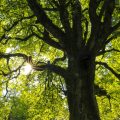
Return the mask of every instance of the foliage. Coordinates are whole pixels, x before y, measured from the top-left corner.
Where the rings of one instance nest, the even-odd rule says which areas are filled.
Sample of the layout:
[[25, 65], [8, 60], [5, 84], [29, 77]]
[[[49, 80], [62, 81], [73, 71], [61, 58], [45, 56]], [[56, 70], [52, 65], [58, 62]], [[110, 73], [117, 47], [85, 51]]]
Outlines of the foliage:
[[[66, 88], [63, 76], [61, 78], [62, 73], [58, 74], [58, 70], [53, 67], [59, 66], [66, 70], [68, 66], [68, 59], [65, 52], [61, 46], [63, 45], [62, 41], [57, 39], [57, 38], [61, 39], [62, 37], [58, 35], [50, 28], [46, 25], [39, 24], [39, 20], [30, 8], [30, 5], [28, 5], [29, 0], [2, 0], [0, 3], [0, 120], [6, 119], [19, 120], [68, 120], [69, 115], [66, 96], [65, 97]], [[120, 104], [119, 106], [120, 92], [119, 82], [120, 74], [120, 56], [119, 52], [120, 44], [120, 29], [118, 29], [110, 35], [109, 38], [113, 38], [105, 47], [105, 48], [100, 50], [99, 54], [96, 59], [97, 63], [101, 63], [96, 66], [96, 70], [95, 83], [105, 92], [97, 94], [97, 99], [99, 107], [101, 119], [104, 120], [117, 120], [120, 116]], [[51, 24], [53, 24], [62, 30], [62, 32], [69, 32], [64, 28], [66, 27], [60, 17], [60, 15], [56, 6], [57, 3], [56, 0], [44, 0], [42, 1], [38, 0], [46, 14], [51, 20]], [[90, 0], [85, 1], [81, 0], [82, 7], [83, 13], [83, 20], [82, 24], [84, 36], [84, 40], [86, 38], [86, 44], [91, 32], [91, 24], [90, 19], [88, 13], [88, 9]], [[119, 21], [120, 15], [119, 13], [120, 9], [118, 5], [114, 10], [114, 14], [112, 16], [112, 26], [115, 26]], [[28, 59], [32, 55], [32, 63], [33, 68], [29, 73], [25, 73], [25, 67]], [[72, 20], [72, 9], [70, 5], [67, 9], [70, 14], [68, 18], [70, 22], [70, 28], [74, 24]], [[100, 14], [101, 6], [105, 3], [102, 1], [98, 7], [96, 11], [98, 15]], [[68, 4], [69, 4], [70, 0], [66, 0]], [[51, 33], [46, 29], [46, 28], [50, 29]], [[63, 34], [58, 30], [57, 33]], [[107, 65], [102, 63], [107, 63], [108, 67], [105, 66]], [[44, 19], [41, 23], [46, 21]], [[86, 36], [86, 30], [88, 35]], [[112, 71], [108, 68], [112, 68]], [[45, 68], [48, 67], [48, 69]]]

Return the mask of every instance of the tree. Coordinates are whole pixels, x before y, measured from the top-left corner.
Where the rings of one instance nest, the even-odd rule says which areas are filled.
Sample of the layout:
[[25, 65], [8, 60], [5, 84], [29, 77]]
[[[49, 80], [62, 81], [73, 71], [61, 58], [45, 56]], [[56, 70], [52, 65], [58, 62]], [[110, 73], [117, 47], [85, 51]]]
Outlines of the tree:
[[[70, 120], [100, 120], [100, 116], [98, 107], [96, 99], [96, 94], [100, 96], [104, 95], [110, 98], [110, 97], [107, 93], [107, 91], [99, 87], [95, 82], [95, 72], [97, 71], [96, 66], [102, 66], [109, 70], [120, 81], [120, 74], [118, 73], [119, 69], [115, 70], [111, 67], [105, 62], [101, 62], [100, 58], [98, 56], [106, 57], [106, 59], [112, 55], [112, 52], [120, 52], [119, 50], [112, 47], [116, 46], [112, 41], [116, 39], [119, 40], [117, 38], [119, 34], [120, 23], [119, 18], [119, 5], [115, 5], [115, 1], [109, 0], [89, 0], [85, 1], [73, 0], [46, 0], [42, 1], [38, 0], [16, 1], [3, 1], [3, 5], [2, 10], [3, 14], [0, 16], [4, 19], [2, 23], [1, 33], [1, 37], [0, 41], [3, 45], [14, 46], [13, 52], [9, 53], [5, 53], [5, 48], [0, 53], [0, 59], [5, 58], [7, 62], [6, 66], [1, 66], [1, 68], [6, 70], [1, 70], [1, 75], [5, 76], [10, 77], [12, 73], [14, 78], [18, 77], [20, 73], [20, 70], [25, 62], [31, 63], [33, 69], [37, 71], [41, 71], [48, 70], [64, 78], [64, 80], [67, 90], [63, 92], [66, 94], [67, 98], [70, 115]], [[58, 54], [49, 60], [45, 60], [41, 62], [41, 58], [39, 56], [44, 47], [44, 43], [46, 47], [46, 51], [48, 49], [56, 52]], [[16, 61], [15, 66], [9, 65], [11, 61]], [[4, 14], [9, 10], [10, 14]], [[23, 58], [18, 63], [19, 58]], [[8, 3], [13, 5], [8, 6]], [[103, 75], [101, 68], [100, 71]], [[40, 39], [43, 42], [39, 42]], [[34, 60], [31, 58], [34, 57]], [[4, 67], [8, 66], [8, 68]], [[103, 73], [107, 73], [106, 71]], [[53, 47], [54, 49], [50, 48]]]

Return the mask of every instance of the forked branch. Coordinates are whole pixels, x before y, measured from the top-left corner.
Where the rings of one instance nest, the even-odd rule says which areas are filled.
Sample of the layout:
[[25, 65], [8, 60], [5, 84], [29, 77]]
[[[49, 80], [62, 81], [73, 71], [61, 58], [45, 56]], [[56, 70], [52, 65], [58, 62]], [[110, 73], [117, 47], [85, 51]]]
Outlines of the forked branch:
[[120, 80], [120, 74], [116, 73], [113, 69], [113, 68], [110, 67], [107, 63], [103, 62], [97, 62], [95, 63], [103, 66], [107, 69], [112, 73]]
[[34, 13], [37, 18], [37, 21], [45, 27], [54, 37], [62, 41], [64, 36], [64, 34], [61, 29], [56, 26], [57, 25], [53, 24], [52, 20], [48, 17], [42, 7], [42, 6], [37, 3], [37, 0], [27, 0], [28, 2], [28, 4], [31, 9]]

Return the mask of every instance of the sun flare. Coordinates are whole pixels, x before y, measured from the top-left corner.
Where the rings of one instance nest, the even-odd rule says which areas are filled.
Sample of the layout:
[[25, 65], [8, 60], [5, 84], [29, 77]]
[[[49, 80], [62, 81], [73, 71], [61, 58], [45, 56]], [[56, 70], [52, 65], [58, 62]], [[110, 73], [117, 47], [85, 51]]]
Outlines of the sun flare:
[[27, 63], [24, 67], [24, 74], [27, 75], [32, 71], [32, 66], [31, 65]]

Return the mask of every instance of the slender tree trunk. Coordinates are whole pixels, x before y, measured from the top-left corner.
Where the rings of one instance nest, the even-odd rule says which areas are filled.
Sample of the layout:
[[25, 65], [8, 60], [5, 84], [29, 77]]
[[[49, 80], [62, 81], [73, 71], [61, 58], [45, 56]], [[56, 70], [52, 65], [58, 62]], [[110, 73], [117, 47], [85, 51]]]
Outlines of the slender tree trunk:
[[[69, 108], [70, 114], [70, 120], [100, 120], [98, 107], [97, 104], [96, 98], [94, 92], [94, 86], [95, 68], [95, 58], [90, 56], [84, 56], [86, 57], [79, 58], [79, 64], [78, 64], [71, 66], [71, 75], [72, 73], [74, 77], [66, 83], [67, 85], [68, 92], [68, 96], [67, 96]], [[71, 65], [73, 62], [72, 60], [72, 62]]]

